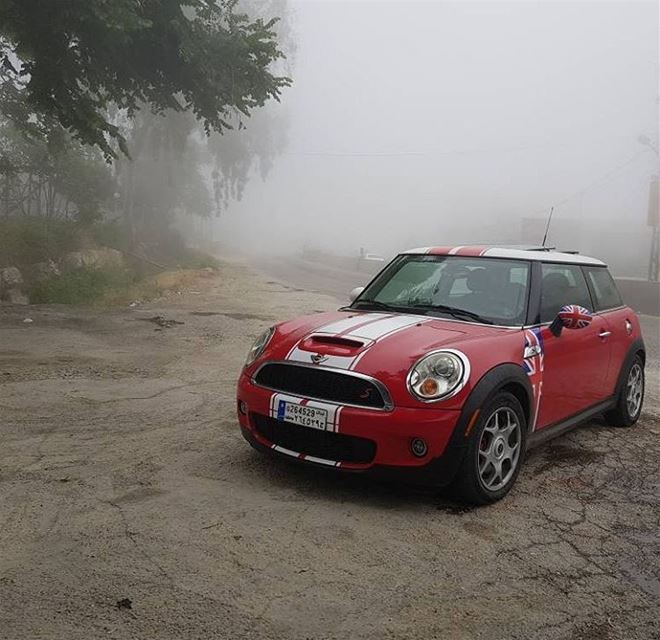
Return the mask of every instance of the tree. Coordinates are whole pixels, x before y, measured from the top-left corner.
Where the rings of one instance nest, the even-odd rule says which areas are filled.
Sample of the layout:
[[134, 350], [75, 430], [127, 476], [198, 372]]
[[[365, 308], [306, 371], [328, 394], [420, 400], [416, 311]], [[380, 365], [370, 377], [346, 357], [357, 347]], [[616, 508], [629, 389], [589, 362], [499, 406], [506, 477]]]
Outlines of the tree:
[[238, 0], [35, 0], [0, 0], [0, 110], [19, 129], [34, 138], [45, 138], [56, 123], [82, 143], [98, 146], [108, 158], [117, 157], [116, 146], [128, 155], [125, 138], [119, 125], [107, 115], [114, 107], [125, 111], [129, 117], [145, 106], [155, 113], [191, 111], [208, 133], [229, 130], [231, 117], [240, 119], [271, 98], [278, 99], [282, 88], [290, 84], [288, 77], [275, 75], [268, 69], [272, 63], [282, 57], [274, 30], [276, 19], [253, 19], [235, 10]]
[[13, 215], [70, 218], [85, 223], [101, 217], [104, 203], [110, 200], [116, 188], [109, 167], [103, 160], [99, 151], [75, 141], [61, 128], [51, 130], [46, 140], [40, 141], [29, 140], [9, 122], [0, 120], [0, 208], [5, 216]]

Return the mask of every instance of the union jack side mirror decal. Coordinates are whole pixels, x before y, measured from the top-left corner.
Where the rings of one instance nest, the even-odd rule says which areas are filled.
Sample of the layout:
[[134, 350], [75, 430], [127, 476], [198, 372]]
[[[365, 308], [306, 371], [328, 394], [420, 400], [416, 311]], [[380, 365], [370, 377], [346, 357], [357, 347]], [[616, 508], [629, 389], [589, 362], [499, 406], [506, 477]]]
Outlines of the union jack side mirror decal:
[[566, 305], [561, 308], [558, 315], [563, 326], [568, 329], [579, 329], [587, 327], [591, 324], [593, 317], [591, 312], [587, 309], [578, 305]]

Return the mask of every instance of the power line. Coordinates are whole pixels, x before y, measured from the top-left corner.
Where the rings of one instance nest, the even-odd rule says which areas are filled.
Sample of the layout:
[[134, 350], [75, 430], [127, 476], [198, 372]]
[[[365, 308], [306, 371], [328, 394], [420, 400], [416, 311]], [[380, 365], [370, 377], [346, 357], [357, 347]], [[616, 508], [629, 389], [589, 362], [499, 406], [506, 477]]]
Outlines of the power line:
[[586, 193], [618, 173], [633, 163], [639, 158], [649, 151], [646, 149], [635, 154], [625, 162], [609, 170], [579, 190], [543, 209], [535, 212], [531, 215], [539, 215], [546, 212], [549, 208], [552, 210]]

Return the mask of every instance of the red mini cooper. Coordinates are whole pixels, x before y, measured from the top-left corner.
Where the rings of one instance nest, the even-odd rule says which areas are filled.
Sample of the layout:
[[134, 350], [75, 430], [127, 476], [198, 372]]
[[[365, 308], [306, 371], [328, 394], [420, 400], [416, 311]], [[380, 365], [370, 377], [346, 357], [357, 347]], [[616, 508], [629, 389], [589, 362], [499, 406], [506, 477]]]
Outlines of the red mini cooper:
[[313, 465], [396, 476], [437, 486], [451, 485], [452, 491], [465, 501], [482, 505], [502, 498], [514, 485], [527, 449], [601, 413], [611, 425], [629, 427], [639, 419], [644, 395], [645, 350], [636, 313], [623, 303], [606, 265], [594, 258], [545, 250], [463, 246], [415, 249], [399, 255], [363, 289], [354, 290], [350, 306], [285, 322], [265, 331], [251, 349], [238, 384], [238, 416], [243, 436], [258, 450]]

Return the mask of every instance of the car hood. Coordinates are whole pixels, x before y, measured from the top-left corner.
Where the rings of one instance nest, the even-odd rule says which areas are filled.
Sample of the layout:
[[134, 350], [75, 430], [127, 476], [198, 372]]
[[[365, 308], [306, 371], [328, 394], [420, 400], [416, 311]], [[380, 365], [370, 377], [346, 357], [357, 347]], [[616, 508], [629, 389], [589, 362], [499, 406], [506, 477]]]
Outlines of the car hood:
[[270, 360], [288, 360], [356, 371], [377, 377], [384, 381], [388, 378], [405, 376], [413, 363], [428, 352], [440, 348], [459, 348], [464, 342], [511, 330], [486, 325], [411, 314], [395, 314], [353, 311], [337, 311], [298, 318], [277, 326], [276, 335], [263, 358]]

